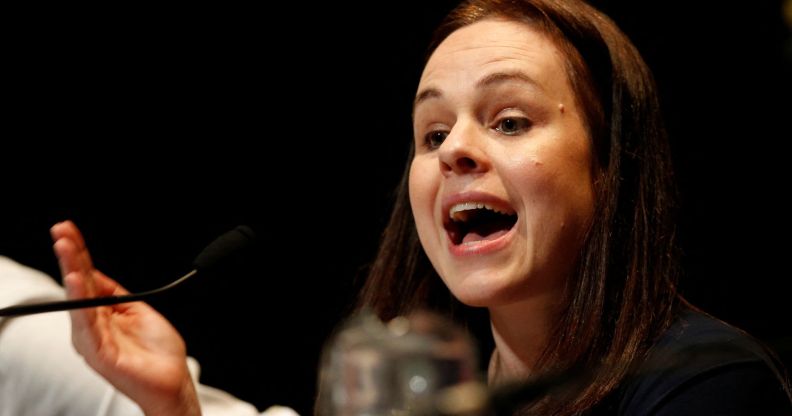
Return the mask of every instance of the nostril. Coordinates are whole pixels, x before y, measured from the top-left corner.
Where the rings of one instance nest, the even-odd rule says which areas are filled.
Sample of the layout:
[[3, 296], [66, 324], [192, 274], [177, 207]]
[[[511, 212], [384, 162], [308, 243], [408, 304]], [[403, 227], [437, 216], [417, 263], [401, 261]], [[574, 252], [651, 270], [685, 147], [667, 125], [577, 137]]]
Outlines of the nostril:
[[456, 163], [458, 168], [462, 171], [467, 171], [474, 170], [477, 168], [477, 164], [472, 158], [468, 157], [461, 157], [457, 159]]
[[451, 162], [440, 160], [440, 166], [442, 174], [449, 174], [453, 172], [457, 174], [464, 174], [477, 171], [480, 169], [480, 165], [473, 158], [469, 157], [460, 157]]

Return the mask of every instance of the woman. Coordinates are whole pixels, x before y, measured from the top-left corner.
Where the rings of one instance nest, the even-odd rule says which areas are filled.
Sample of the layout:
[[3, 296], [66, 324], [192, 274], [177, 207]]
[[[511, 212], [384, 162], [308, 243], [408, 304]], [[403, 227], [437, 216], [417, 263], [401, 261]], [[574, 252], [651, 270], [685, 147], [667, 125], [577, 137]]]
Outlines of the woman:
[[[362, 294], [360, 305], [372, 307], [384, 320], [426, 306], [463, 317], [475, 306], [488, 310], [495, 345], [487, 376], [493, 385], [583, 369], [585, 376], [520, 408], [538, 414], [671, 414], [694, 413], [745, 414], [762, 409], [768, 414], [790, 414], [789, 397], [779, 373], [761, 347], [744, 334], [692, 309], [676, 294], [677, 256], [672, 208], [674, 202], [668, 152], [651, 75], [633, 46], [608, 18], [578, 0], [488, 1], [467, 1], [453, 11], [439, 29], [417, 91], [414, 107], [414, 150], [382, 245]], [[144, 305], [136, 304], [72, 312], [75, 345], [93, 367], [139, 404], [148, 415], [199, 414], [184, 361], [184, 345], [176, 332], [155, 312]], [[92, 268], [86, 248], [72, 223], [53, 226], [53, 237], [70, 297], [106, 295], [124, 290]]]
[[[490, 383], [496, 383], [575, 367], [598, 368], [590, 384], [560, 401], [540, 403], [546, 413], [573, 414], [603, 405], [647, 354], [652, 344], [663, 337], [681, 316], [715, 332], [718, 325], [686, 311], [686, 306], [676, 293], [677, 267], [670, 160], [653, 81], [637, 51], [609, 19], [579, 1], [468, 1], [453, 11], [439, 29], [418, 89], [414, 113], [415, 146], [410, 172], [403, 179], [396, 208], [384, 237], [384, 243], [364, 291], [363, 304], [371, 305], [386, 319], [430, 302], [446, 310], [460, 309], [453, 298], [446, 296], [446, 305], [436, 304], [447, 293], [440, 280], [462, 304], [488, 307], [495, 345], [488, 373]], [[412, 211], [417, 227], [408, 220]]]

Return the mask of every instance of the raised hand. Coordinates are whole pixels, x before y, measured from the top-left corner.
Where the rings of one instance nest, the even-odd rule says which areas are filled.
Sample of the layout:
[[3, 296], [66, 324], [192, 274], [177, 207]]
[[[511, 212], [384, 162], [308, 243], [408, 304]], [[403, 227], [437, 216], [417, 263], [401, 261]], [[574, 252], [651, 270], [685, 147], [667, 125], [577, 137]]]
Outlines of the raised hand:
[[[71, 311], [73, 345], [89, 365], [122, 392], [139, 404], [147, 416], [201, 415], [195, 391], [186, 363], [186, 349], [183, 339], [171, 324], [158, 312], [142, 301], [111, 306], [80, 309]], [[68, 299], [128, 294], [126, 290], [94, 267], [82, 236], [76, 226], [70, 220], [52, 226], [51, 232]]]

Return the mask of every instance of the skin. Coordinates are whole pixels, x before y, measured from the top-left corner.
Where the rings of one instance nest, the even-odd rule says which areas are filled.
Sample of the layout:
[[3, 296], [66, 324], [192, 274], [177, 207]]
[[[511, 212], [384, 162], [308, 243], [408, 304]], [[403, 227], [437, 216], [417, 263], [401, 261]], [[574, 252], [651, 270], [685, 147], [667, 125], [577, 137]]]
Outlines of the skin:
[[[94, 369], [138, 404], [147, 416], [190, 416], [201, 415], [196, 393], [186, 363], [186, 351], [184, 341], [172, 325], [161, 315], [145, 303], [136, 302], [112, 306], [82, 309], [70, 311], [72, 326], [72, 340], [76, 349]], [[81, 234], [73, 222], [67, 221], [52, 226], [51, 232], [68, 299], [128, 294], [126, 290], [107, 276], [95, 269]]]
[[[414, 111], [415, 157], [412, 161], [409, 182], [410, 200], [422, 246], [447, 287], [462, 303], [489, 308], [496, 348], [490, 371], [490, 380], [526, 377], [543, 346], [565, 284], [573, 267], [593, 212], [592, 149], [582, 115], [566, 74], [564, 58], [551, 39], [525, 24], [495, 19], [482, 21], [457, 30], [442, 42], [430, 58], [420, 80]], [[454, 245], [446, 229], [449, 203], [480, 200], [517, 214], [518, 220], [509, 233], [501, 233], [488, 241]]]

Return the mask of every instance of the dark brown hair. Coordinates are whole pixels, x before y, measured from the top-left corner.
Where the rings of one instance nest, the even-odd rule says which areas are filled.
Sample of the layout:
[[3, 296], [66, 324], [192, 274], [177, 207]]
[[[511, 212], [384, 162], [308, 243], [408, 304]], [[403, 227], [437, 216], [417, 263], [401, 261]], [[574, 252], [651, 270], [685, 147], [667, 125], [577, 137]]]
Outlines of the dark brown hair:
[[[610, 19], [580, 0], [468, 0], [456, 7], [438, 28], [430, 53], [450, 34], [460, 28], [484, 19], [497, 18], [524, 23], [548, 36], [565, 56], [568, 78], [581, 108], [593, 143], [595, 174], [595, 214], [578, 259], [576, 271], [568, 282], [562, 309], [537, 368], [548, 374], [574, 366], [600, 367], [593, 381], [575, 391], [562, 406], [549, 399], [542, 402], [543, 414], [581, 414], [612, 393], [635, 363], [640, 361], [654, 340], [670, 325], [678, 299], [676, 288], [678, 273], [673, 209], [675, 198], [667, 140], [660, 114], [653, 78], [636, 49]], [[432, 267], [420, 246], [408, 198], [407, 169], [399, 187], [393, 212], [361, 295], [359, 306], [370, 307], [385, 320], [421, 306], [456, 313], [465, 308], [453, 299]]]

